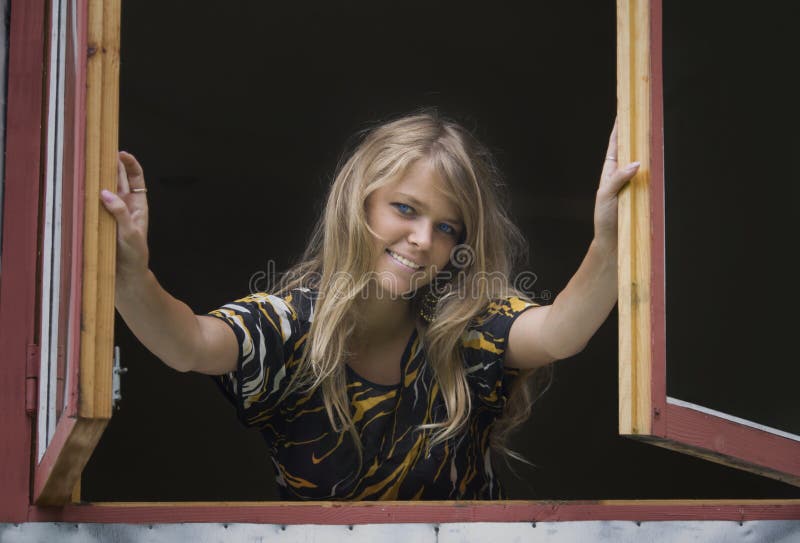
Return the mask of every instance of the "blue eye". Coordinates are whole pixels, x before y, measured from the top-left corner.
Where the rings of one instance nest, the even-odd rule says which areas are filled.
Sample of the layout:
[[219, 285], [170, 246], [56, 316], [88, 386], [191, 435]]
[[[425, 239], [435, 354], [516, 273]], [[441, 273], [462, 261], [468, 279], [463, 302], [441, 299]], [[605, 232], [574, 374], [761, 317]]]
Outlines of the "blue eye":
[[[412, 215], [415, 211], [413, 207], [403, 203], [395, 202], [390, 204], [395, 207], [403, 215]], [[439, 228], [440, 231], [448, 235], [454, 236], [457, 234], [456, 229], [452, 226], [446, 223], [440, 223]]]
[[413, 211], [412, 207], [406, 204], [400, 203], [395, 203], [391, 205], [393, 205], [397, 207], [399, 211], [403, 214], [408, 214], [405, 210]]
[[445, 233], [451, 235], [455, 235], [456, 231], [453, 227], [448, 224], [444, 223], [440, 224], [440, 226], [443, 227], [442, 230]]

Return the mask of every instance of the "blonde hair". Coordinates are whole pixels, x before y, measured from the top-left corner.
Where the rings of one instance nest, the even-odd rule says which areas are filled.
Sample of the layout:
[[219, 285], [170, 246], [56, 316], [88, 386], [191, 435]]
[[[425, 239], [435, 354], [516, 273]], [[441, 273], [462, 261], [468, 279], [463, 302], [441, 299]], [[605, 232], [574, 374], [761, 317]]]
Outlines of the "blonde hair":
[[[514, 255], [527, 256], [527, 242], [507, 214], [507, 197], [498, 171], [488, 150], [457, 123], [441, 118], [435, 111], [427, 110], [385, 123], [360, 134], [361, 142], [338, 168], [322, 215], [300, 261], [282, 276], [276, 293], [282, 296], [299, 287], [319, 290], [304, 355], [296, 362], [292, 378], [282, 397], [302, 388], [310, 391], [320, 387], [330, 422], [336, 432], [350, 431], [361, 459], [361, 441], [351, 418], [346, 379], [347, 341], [359, 325], [354, 306], [369, 282], [371, 268], [376, 256], [373, 235], [366, 221], [365, 201], [370, 193], [400, 177], [413, 162], [426, 158], [442, 177], [461, 212], [465, 228], [461, 247], [469, 248], [468, 261], [447, 284], [446, 293], [439, 298], [435, 308], [436, 319], [424, 329], [421, 339], [447, 409], [447, 420], [418, 427], [433, 430], [428, 447], [459, 435], [466, 425], [472, 407], [460, 339], [470, 321], [484, 312], [489, 302], [512, 295], [531, 300], [508, 282], [515, 267]], [[511, 431], [529, 417], [534, 398], [529, 382], [534, 370], [524, 370], [516, 380], [502, 417], [493, 424], [490, 447], [506, 455], [522, 459], [504, 445]], [[415, 313], [419, 310], [426, 288], [420, 288], [410, 300]]]

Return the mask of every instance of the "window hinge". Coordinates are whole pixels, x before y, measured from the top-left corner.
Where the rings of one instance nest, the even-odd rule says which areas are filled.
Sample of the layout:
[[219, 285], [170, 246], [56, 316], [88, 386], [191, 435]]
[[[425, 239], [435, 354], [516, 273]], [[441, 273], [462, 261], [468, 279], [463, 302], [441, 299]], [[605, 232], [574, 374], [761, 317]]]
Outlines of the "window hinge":
[[120, 360], [120, 350], [118, 346], [114, 346], [113, 368], [112, 379], [112, 406], [117, 409], [119, 409], [119, 402], [122, 398], [121, 393], [121, 376], [127, 372], [129, 368], [121, 367]]
[[32, 344], [28, 344], [26, 350], [26, 385], [25, 390], [26, 404], [26, 413], [33, 417], [37, 408], [39, 392], [38, 387], [38, 381], [40, 365], [40, 350], [38, 345]]

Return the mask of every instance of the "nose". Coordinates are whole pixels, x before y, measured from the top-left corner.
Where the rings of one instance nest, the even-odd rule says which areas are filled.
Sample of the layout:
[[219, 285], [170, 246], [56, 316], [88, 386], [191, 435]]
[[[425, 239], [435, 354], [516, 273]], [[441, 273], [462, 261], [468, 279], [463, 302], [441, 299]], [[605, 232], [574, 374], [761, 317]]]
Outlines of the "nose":
[[409, 243], [418, 247], [422, 250], [427, 250], [430, 248], [432, 240], [432, 233], [431, 226], [428, 221], [420, 220], [414, 223], [410, 230], [407, 238]]

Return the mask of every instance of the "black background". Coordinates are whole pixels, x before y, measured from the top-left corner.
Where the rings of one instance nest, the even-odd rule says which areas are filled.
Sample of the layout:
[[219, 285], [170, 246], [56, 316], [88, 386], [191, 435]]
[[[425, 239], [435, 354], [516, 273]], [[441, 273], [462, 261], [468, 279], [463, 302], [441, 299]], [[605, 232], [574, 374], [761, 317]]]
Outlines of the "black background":
[[[513, 213], [531, 245], [530, 270], [536, 273], [535, 295], [557, 295], [577, 269], [591, 241], [594, 196], [615, 112], [615, 9], [613, 1], [543, 2], [313, 2], [273, 3], [240, 0], [225, 2], [154, 2], [125, 2], [122, 22], [121, 147], [135, 154], [144, 166], [149, 187], [151, 268], [169, 292], [200, 314], [248, 293], [253, 273], [284, 269], [298, 258], [319, 211], [336, 164], [353, 133], [378, 121], [432, 105], [471, 128], [494, 151], [513, 193]], [[243, 428], [208, 376], [176, 373], [153, 357], [118, 318], [115, 341], [129, 370], [123, 381], [123, 398], [83, 475], [84, 500], [255, 500], [276, 498], [274, 476], [267, 448], [257, 433]], [[617, 314], [615, 309], [582, 354], [556, 364], [555, 382], [511, 444], [537, 467], [512, 462], [518, 478], [496, 461], [511, 499], [800, 497], [798, 488], [625, 438], [617, 435]]]
[[665, 2], [664, 61], [667, 329], [667, 395], [800, 435], [800, 365], [793, 345], [798, 321], [795, 312], [798, 305], [797, 266], [791, 254], [797, 245], [798, 180], [796, 161], [800, 147], [797, 112], [791, 109], [797, 97], [796, 72], [783, 63], [792, 44], [796, 54], [800, 48], [789, 41], [788, 22], [800, 20], [800, 10], [786, 2], [773, 3], [763, 10], [712, 9], [713, 3]]

